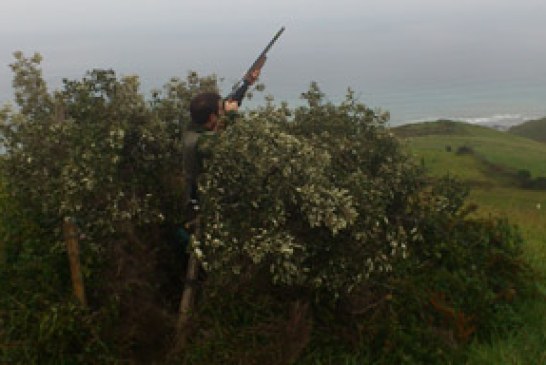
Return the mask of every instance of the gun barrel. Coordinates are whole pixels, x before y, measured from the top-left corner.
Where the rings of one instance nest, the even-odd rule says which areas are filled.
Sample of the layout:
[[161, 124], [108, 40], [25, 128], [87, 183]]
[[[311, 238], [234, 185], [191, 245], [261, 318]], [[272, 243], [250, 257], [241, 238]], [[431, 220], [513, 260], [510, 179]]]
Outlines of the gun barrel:
[[250, 84], [247, 78], [254, 70], [262, 67], [265, 62], [267, 52], [268, 52], [284, 31], [285, 27], [283, 26], [275, 35], [251, 66], [240, 81], [238, 81], [232, 88], [232, 92], [228, 95], [227, 99], [234, 100], [238, 101], [239, 105], [240, 105], [245, 94]]
[[263, 63], [262, 59], [266, 57], [266, 55], [273, 45], [285, 30], [285, 29], [284, 25], [276, 34], [254, 62], [245, 75], [249, 74], [250, 73], [261, 63]]
[[277, 40], [285, 30], [285, 29], [284, 25], [276, 34], [270, 42], [266, 47], [262, 53], [262, 55], [265, 55], [270, 49]]

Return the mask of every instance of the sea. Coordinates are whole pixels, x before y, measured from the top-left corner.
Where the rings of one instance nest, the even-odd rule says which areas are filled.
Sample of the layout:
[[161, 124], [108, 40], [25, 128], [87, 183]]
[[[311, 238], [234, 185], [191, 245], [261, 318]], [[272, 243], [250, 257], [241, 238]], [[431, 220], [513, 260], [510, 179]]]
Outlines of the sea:
[[[303, 50], [279, 45], [274, 48], [262, 73], [261, 80], [267, 89], [245, 105], [251, 108], [262, 104], [266, 95], [272, 95], [277, 102], [285, 101], [292, 106], [302, 105], [301, 93], [306, 91], [312, 81], [317, 81], [328, 102], [339, 103], [344, 99], [348, 88], [352, 89], [359, 101], [374, 109], [390, 112], [390, 126], [423, 121], [447, 119], [497, 126], [501, 129], [529, 120], [546, 117], [546, 70], [537, 59], [520, 65], [507, 63], [498, 68], [483, 66], [488, 58], [481, 57], [475, 67], [470, 63], [463, 66], [440, 60], [435, 65], [424, 59], [422, 63], [414, 56], [410, 66], [390, 60], [383, 62], [381, 54], [372, 59], [356, 55], [349, 60], [340, 57], [341, 49], [330, 52], [319, 53], [315, 50]], [[81, 44], [68, 42], [60, 44], [52, 38], [47, 38], [39, 43], [21, 39], [21, 46], [13, 40], [0, 46], [0, 104], [13, 103], [12, 76], [9, 64], [13, 62], [12, 51], [20, 49], [29, 57], [34, 51], [40, 52], [44, 59], [42, 64], [43, 76], [51, 90], [61, 88], [63, 78], [80, 80], [87, 71], [95, 68], [112, 69], [119, 75], [137, 74], [140, 78], [142, 94], [150, 96], [152, 89], [160, 89], [173, 77], [184, 78], [191, 69], [203, 75], [214, 73], [220, 77], [222, 90], [227, 93], [244, 72], [256, 55], [257, 41], [240, 53], [230, 53], [228, 48], [214, 52], [207, 48], [174, 46], [174, 40], [163, 45], [128, 39], [117, 42], [89, 39]]]
[[[476, 80], [472, 84], [462, 85], [421, 85], [417, 83], [403, 87], [387, 81], [380, 85], [367, 86], [364, 79], [363, 85], [357, 83], [345, 86], [325, 83], [318, 83], [325, 95], [325, 101], [339, 103], [344, 100], [348, 88], [353, 89], [358, 100], [373, 109], [390, 112], [390, 126], [443, 119], [456, 120], [492, 126], [502, 129], [530, 120], [546, 117], [546, 81], [540, 82], [493, 84]], [[310, 82], [301, 82], [299, 90], [294, 86], [293, 79], [287, 78], [288, 87], [283, 87], [283, 75], [277, 78], [269, 77], [264, 82], [267, 90], [262, 94], [257, 94], [247, 105], [248, 109], [264, 103], [265, 95], [272, 95], [277, 102], [285, 101], [291, 106], [298, 106], [304, 104], [301, 93], [306, 91]], [[140, 71], [141, 90], [144, 95], [150, 95], [153, 89], [160, 89], [172, 77], [185, 78], [184, 72], [154, 76], [154, 67], [150, 68], [149, 73], [144, 66]], [[44, 70], [46, 80], [51, 89], [61, 88], [63, 78], [78, 79], [84, 76], [85, 70], [75, 71], [73, 67], [65, 72], [58, 70], [54, 75], [50, 75]], [[7, 72], [1, 72], [2, 82], [0, 86], [0, 105], [13, 104], [13, 91], [11, 87], [11, 75]], [[223, 91], [227, 92], [231, 85], [229, 81], [221, 83]]]

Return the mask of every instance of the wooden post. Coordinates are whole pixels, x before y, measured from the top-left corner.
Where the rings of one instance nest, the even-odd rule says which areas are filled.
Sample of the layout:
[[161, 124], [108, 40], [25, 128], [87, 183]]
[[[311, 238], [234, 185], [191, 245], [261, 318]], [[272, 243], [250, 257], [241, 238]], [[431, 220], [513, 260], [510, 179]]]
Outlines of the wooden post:
[[193, 305], [195, 294], [195, 290], [194, 286], [197, 279], [198, 269], [198, 261], [194, 253], [191, 253], [189, 259], [188, 263], [188, 267], [186, 275], [186, 281], [180, 305], [179, 328], [183, 328], [188, 322]]
[[55, 104], [55, 120], [60, 123], [62, 123], [65, 119], [65, 109], [63, 104], [58, 102], [56, 103]]
[[83, 278], [81, 270], [78, 236], [78, 230], [76, 226], [69, 217], [64, 219], [63, 228], [64, 237], [67, 248], [74, 294], [82, 306], [87, 307]]
[[[180, 349], [185, 345], [187, 339], [188, 331], [187, 332], [189, 320], [195, 304], [195, 287], [198, 275], [199, 263], [197, 258], [194, 252], [191, 252], [189, 257], [187, 270], [186, 273], [186, 281], [180, 303], [179, 317], [177, 327], [177, 348]], [[193, 242], [200, 234], [199, 215], [195, 221], [195, 229], [194, 234], [190, 237]]]

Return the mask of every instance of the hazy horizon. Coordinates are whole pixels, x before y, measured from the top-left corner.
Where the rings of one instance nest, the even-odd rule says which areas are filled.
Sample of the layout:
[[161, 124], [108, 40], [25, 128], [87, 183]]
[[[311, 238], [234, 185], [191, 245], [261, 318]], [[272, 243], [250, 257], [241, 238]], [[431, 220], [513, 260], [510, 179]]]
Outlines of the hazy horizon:
[[284, 24], [286, 31], [272, 50], [262, 75], [267, 94], [294, 104], [312, 81], [317, 81], [329, 100], [337, 102], [345, 95], [347, 87], [351, 87], [365, 104], [391, 111], [393, 123], [434, 118], [487, 118], [498, 116], [529, 118], [546, 116], [546, 48], [543, 44], [546, 37], [546, 25], [543, 20], [546, 4], [537, 0], [471, 1], [394, 0], [362, 2], [349, 0], [335, 2], [302, 0], [267, 2], [244, 0], [233, 0], [229, 3], [160, 0], [78, 1], [57, 0], [54, 5], [32, 0], [4, 1], [0, 22], [0, 103], [11, 98], [11, 72], [8, 66], [13, 60], [12, 52], [19, 50], [30, 56], [34, 52], [42, 53], [44, 77], [51, 87], [58, 88], [62, 78], [81, 78], [87, 70], [95, 68], [113, 68], [119, 75], [136, 74], [142, 79], [143, 92], [148, 95], [151, 88], [159, 88], [173, 76], [184, 77], [191, 69], [203, 74], [214, 73], [226, 79], [222, 85], [225, 91], [237, 80], [276, 31]]

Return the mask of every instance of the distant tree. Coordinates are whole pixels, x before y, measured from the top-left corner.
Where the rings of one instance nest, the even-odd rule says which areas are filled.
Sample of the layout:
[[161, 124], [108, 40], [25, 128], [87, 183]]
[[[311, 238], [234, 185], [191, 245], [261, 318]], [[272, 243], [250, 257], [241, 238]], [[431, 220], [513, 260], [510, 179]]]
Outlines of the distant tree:
[[460, 145], [457, 149], [456, 154], [459, 155], [474, 154], [474, 150], [472, 147], [465, 145], [461, 146]]

